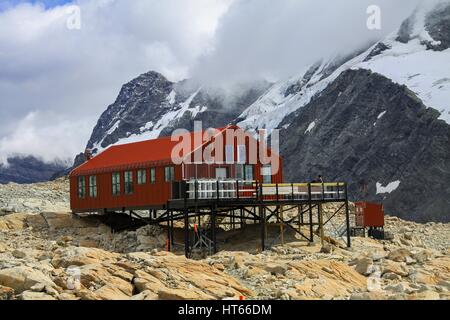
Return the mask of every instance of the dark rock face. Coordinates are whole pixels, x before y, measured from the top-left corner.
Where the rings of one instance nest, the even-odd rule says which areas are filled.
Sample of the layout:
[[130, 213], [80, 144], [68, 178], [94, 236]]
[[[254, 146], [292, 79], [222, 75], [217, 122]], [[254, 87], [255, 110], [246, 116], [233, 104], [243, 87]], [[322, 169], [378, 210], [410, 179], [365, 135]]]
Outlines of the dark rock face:
[[13, 157], [8, 159], [9, 164], [7, 167], [0, 164], [0, 183], [7, 183], [11, 182], [20, 183], [31, 183], [47, 181], [51, 179], [57, 172], [60, 172], [66, 168], [65, 165], [57, 163], [46, 163], [31, 156], [25, 157]]
[[396, 41], [398, 41], [402, 43], [408, 43], [411, 39], [411, 35], [414, 27], [415, 19], [415, 13], [407, 19], [402, 23], [397, 36]]
[[[439, 114], [432, 109], [426, 108], [418, 98], [405, 87], [395, 84], [389, 79], [366, 70], [350, 70], [345, 72], [307, 105], [291, 116], [289, 121], [284, 120], [291, 125], [281, 132], [281, 152], [285, 162], [285, 176], [294, 181], [307, 181], [321, 173], [329, 181], [345, 181], [349, 183], [351, 200], [363, 200], [383, 202], [387, 213], [418, 221], [450, 221], [450, 188], [448, 184], [450, 180], [450, 126], [443, 121], [438, 120]], [[385, 186], [394, 181], [400, 181], [399, 187], [390, 193], [377, 194], [376, 183]], [[310, 132], [306, 132], [312, 121], [315, 125]]]
[[100, 143], [101, 147], [106, 147], [116, 142], [121, 138], [126, 137], [132, 134], [140, 133], [140, 128], [144, 126], [148, 122], [156, 119], [161, 116], [169, 110], [171, 106], [166, 99], [173, 88], [173, 84], [160, 74], [155, 72], [148, 72], [131, 81], [123, 86], [114, 104], [110, 105], [104, 113], [100, 117], [97, 124], [94, 128], [93, 132], [87, 146], [89, 148], [93, 148], [94, 143]]
[[433, 50], [442, 51], [450, 48], [450, 4], [441, 4], [428, 14], [426, 18], [425, 26], [430, 35], [435, 41], [439, 41], [441, 44], [430, 44], [430, 46]]
[[381, 54], [382, 53], [387, 50], [391, 47], [387, 45], [382, 42], [380, 42], [373, 48], [369, 54], [363, 61], [365, 62], [369, 61], [374, 57]]
[[86, 147], [95, 149], [96, 145], [104, 148], [132, 135], [139, 135], [146, 132], [154, 131], [158, 132], [157, 136], [170, 135], [173, 130], [180, 128], [192, 130], [194, 121], [201, 120], [204, 127], [221, 127], [227, 125], [255, 101], [270, 85], [266, 82], [259, 82], [229, 91], [224, 89], [211, 87], [205, 88], [190, 80], [185, 80], [178, 83], [171, 82], [159, 73], [149, 72], [142, 75], [123, 86], [117, 99], [101, 116]]

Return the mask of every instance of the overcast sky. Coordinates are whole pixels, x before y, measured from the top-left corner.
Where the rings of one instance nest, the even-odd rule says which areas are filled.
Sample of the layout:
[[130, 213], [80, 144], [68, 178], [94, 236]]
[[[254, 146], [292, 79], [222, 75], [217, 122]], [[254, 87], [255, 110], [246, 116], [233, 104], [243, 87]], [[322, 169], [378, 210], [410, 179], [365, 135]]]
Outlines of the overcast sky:
[[[409, 15], [419, 0], [223, 0], [48, 0], [42, 1], [0, 0], [0, 161], [13, 154], [31, 154], [42, 157], [47, 161], [70, 158], [83, 149], [99, 116], [116, 97], [122, 84], [142, 73], [152, 70], [160, 71], [173, 82], [191, 76], [210, 82], [225, 83], [264, 77], [270, 80], [284, 79], [298, 73], [308, 64], [326, 56], [354, 51], [368, 43], [382, 38], [396, 29], [403, 19]], [[382, 29], [377, 31], [366, 28], [367, 6], [378, 4], [382, 11]], [[80, 7], [81, 29], [70, 29], [77, 13], [72, 9], [74, 4]]]

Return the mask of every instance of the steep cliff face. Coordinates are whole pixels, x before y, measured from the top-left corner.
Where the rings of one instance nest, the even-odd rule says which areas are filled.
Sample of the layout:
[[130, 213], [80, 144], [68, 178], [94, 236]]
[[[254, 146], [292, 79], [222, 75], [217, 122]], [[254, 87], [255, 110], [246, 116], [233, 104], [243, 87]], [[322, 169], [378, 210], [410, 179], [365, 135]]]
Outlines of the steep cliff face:
[[393, 83], [390, 79], [367, 70], [350, 70], [343, 73], [319, 95], [280, 125], [288, 127], [281, 132], [281, 152], [285, 159], [285, 174], [294, 181], [306, 181], [321, 173], [329, 181], [349, 181], [352, 200], [370, 200], [384, 203], [387, 212], [419, 221], [450, 221], [450, 126], [439, 119], [439, 112], [426, 107], [414, 93], [404, 86]]
[[123, 86], [114, 104], [110, 105], [100, 118], [94, 129], [87, 146], [97, 152], [113, 144], [156, 138], [162, 135], [168, 135], [175, 129], [179, 128], [192, 129], [194, 120], [202, 120], [205, 127], [218, 127], [228, 124], [257, 99], [268, 88], [268, 83], [260, 82], [228, 90], [214, 87], [203, 87], [191, 80], [187, 80], [176, 83], [171, 82], [159, 73], [153, 72], [147, 72]]

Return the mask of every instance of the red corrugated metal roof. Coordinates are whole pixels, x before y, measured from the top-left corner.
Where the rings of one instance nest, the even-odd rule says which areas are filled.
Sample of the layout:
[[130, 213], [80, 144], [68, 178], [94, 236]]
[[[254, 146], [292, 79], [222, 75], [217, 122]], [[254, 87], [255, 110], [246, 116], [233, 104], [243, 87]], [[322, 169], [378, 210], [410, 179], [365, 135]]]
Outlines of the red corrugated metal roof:
[[[122, 170], [133, 169], [153, 165], [162, 165], [172, 163], [171, 158], [173, 148], [180, 142], [172, 141], [170, 137], [160, 137], [162, 138], [120, 145], [115, 145], [110, 147], [75, 169], [71, 172], [71, 176], [85, 175], [116, 170]], [[192, 149], [198, 148], [205, 143], [201, 142], [194, 145]], [[239, 127], [233, 126], [217, 129], [222, 131], [228, 128], [236, 129]], [[191, 137], [192, 144], [196, 144], [195, 139]], [[191, 132], [190, 135], [193, 136], [195, 132]]]

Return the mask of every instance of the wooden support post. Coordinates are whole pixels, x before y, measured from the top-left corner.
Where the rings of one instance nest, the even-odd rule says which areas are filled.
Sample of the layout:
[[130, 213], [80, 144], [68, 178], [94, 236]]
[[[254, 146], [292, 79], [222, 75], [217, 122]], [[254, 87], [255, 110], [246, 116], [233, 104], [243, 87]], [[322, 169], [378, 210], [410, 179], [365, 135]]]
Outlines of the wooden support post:
[[189, 213], [187, 208], [184, 208], [184, 223], [185, 249], [185, 254], [186, 258], [189, 258], [190, 252], [189, 233]]
[[216, 229], [216, 214], [217, 210], [215, 206], [212, 206], [211, 209], [211, 239], [213, 243], [213, 252], [214, 254], [217, 253], [217, 248]]
[[265, 240], [266, 232], [265, 227], [266, 229], [266, 224], [265, 211], [262, 205], [259, 205], [259, 213], [261, 225], [261, 247], [262, 251], [265, 251]]
[[241, 229], [245, 228], [244, 227], [244, 222], [245, 224], [244, 219], [244, 211], [241, 207], [240, 212], [240, 217]]
[[167, 251], [170, 252], [171, 252], [171, 225], [170, 221], [171, 215], [171, 211], [168, 211], [167, 216], [168, 214], [167, 221]]
[[313, 243], [314, 241], [313, 221], [313, 214], [312, 201], [311, 188], [311, 184], [308, 184], [308, 191], [309, 209], [309, 220], [310, 242]]
[[279, 210], [281, 211], [279, 212], [280, 218], [280, 228], [281, 236], [280, 234], [281, 240], [281, 244], [284, 245], [284, 213], [284, 206], [281, 206]]
[[348, 196], [348, 192], [347, 183], [345, 183], [345, 209], [346, 219], [347, 237], [347, 247], [351, 248], [351, 241], [350, 220], [349, 211]]
[[172, 248], [173, 250], [174, 242], [174, 226], [173, 211], [171, 213], [170, 221], [171, 221], [170, 225], [171, 233], [171, 238], [170, 240]]
[[319, 215], [319, 222], [320, 232], [321, 244], [323, 247], [324, 243], [324, 233], [323, 216], [323, 211], [322, 204], [320, 204], [318, 205]]
[[300, 219], [302, 226], [304, 223], [304, 216], [303, 209], [303, 205], [300, 205], [299, 209], [299, 213], [300, 217], [301, 221]]

